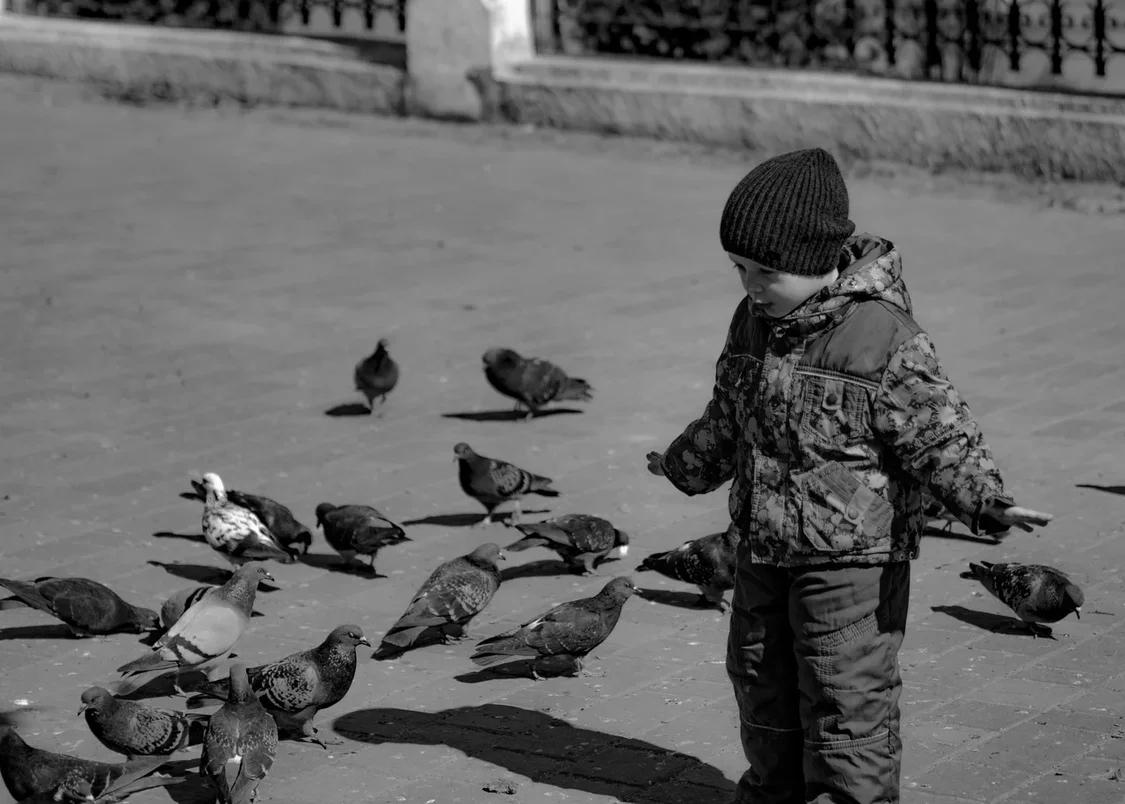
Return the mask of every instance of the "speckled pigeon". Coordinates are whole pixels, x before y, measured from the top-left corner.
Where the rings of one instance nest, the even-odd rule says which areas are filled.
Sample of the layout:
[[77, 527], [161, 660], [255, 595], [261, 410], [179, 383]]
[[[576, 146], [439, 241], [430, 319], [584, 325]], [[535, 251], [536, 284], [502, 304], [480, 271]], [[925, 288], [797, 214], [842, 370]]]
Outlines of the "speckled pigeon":
[[77, 637], [85, 637], [125, 631], [136, 633], [156, 628], [159, 619], [154, 611], [128, 603], [105, 585], [85, 578], [64, 578], [42, 577], [29, 582], [0, 578], [0, 584], [14, 594], [22, 603], [51, 615], [66, 624]]
[[[248, 510], [253, 513], [266, 528], [277, 543], [292, 556], [301, 553], [307, 553], [311, 545], [313, 537], [310, 529], [296, 519], [291, 510], [286, 506], [268, 497], [228, 488], [225, 492], [229, 503]], [[193, 491], [180, 493], [181, 498], [205, 502], [207, 493], [206, 485], [191, 479]]]
[[362, 564], [357, 557], [362, 555], [370, 557], [370, 571], [376, 575], [374, 564], [376, 556], [382, 548], [410, 541], [402, 527], [393, 522], [377, 509], [368, 505], [351, 504], [339, 506], [324, 502], [316, 507], [317, 524], [323, 529], [326, 540], [347, 562]]
[[296, 559], [277, 542], [257, 515], [248, 509], [232, 503], [228, 498], [221, 478], [216, 473], [206, 473], [203, 478], [203, 486], [206, 492], [202, 517], [203, 534], [208, 544], [235, 567], [254, 560], [276, 560], [282, 563], [294, 563]]
[[539, 678], [545, 668], [564, 667], [570, 673], [582, 672], [582, 659], [608, 637], [618, 622], [623, 605], [638, 589], [629, 577], [620, 576], [613, 579], [595, 596], [562, 604], [510, 631], [485, 639], [478, 643], [471, 659], [476, 665], [487, 666], [523, 657], [535, 657], [531, 672], [533, 678]]
[[982, 561], [969, 564], [970, 570], [960, 577], [979, 581], [985, 589], [1014, 611], [1020, 620], [1026, 623], [1033, 636], [1050, 634], [1049, 630], [1039, 624], [1059, 622], [1072, 611], [1080, 620], [1080, 608], [1084, 602], [1084, 592], [1061, 571], [1047, 566], [1015, 563], [993, 563]]
[[[144, 757], [117, 764], [93, 761], [56, 753], [29, 746], [11, 726], [0, 726], [0, 775], [13, 798], [18, 802], [43, 793], [53, 796], [61, 788], [72, 791], [87, 790], [98, 800], [110, 800], [114, 792], [126, 787], [132, 787], [134, 791], [143, 787], [133, 787], [134, 783], [150, 774], [167, 761], [167, 757]], [[182, 779], [158, 777], [146, 780], [145, 787], [164, 786], [179, 783]]]
[[374, 399], [378, 398], [381, 404], [385, 402], [386, 397], [395, 387], [399, 378], [399, 367], [387, 352], [388, 342], [384, 337], [377, 342], [376, 350], [368, 357], [356, 364], [354, 374], [355, 389], [364, 395], [370, 409], [374, 412]]
[[246, 665], [240, 663], [232, 666], [229, 672], [229, 698], [212, 716], [204, 740], [199, 773], [209, 779], [217, 792], [218, 804], [252, 804], [256, 799], [258, 786], [272, 767], [278, 741], [278, 728], [274, 720], [252, 692], [247, 676]]
[[83, 692], [79, 714], [83, 714], [92, 734], [106, 747], [130, 758], [156, 755], [165, 756], [202, 742], [209, 716], [166, 709], [152, 708], [137, 702], [117, 699], [106, 689], [94, 685]]
[[532, 418], [539, 408], [549, 403], [566, 400], [579, 401], [592, 401], [592, 388], [585, 380], [570, 377], [559, 367], [545, 360], [537, 358], [524, 358], [513, 350], [505, 348], [491, 348], [482, 357], [485, 376], [490, 385], [501, 394], [517, 400], [516, 411], [522, 406], [529, 408], [526, 418]]
[[[321, 644], [314, 648], [291, 655], [271, 664], [249, 668], [247, 674], [251, 687], [265, 708], [274, 718], [282, 732], [300, 732], [300, 739], [326, 747], [313, 722], [317, 713], [336, 704], [346, 696], [354, 679], [357, 664], [356, 649], [358, 645], [371, 646], [359, 626], [349, 624], [336, 627]], [[227, 699], [229, 684], [225, 681], [209, 681], [196, 689], [202, 693], [189, 700], [189, 706], [201, 706], [206, 698]]]
[[729, 530], [688, 541], [672, 550], [651, 554], [638, 566], [637, 571], [654, 571], [669, 578], [696, 585], [701, 590], [700, 605], [715, 605], [722, 613], [727, 607], [723, 592], [733, 589], [736, 567], [735, 555], [737, 544], [737, 537]]
[[376, 659], [388, 658], [409, 649], [427, 629], [438, 628], [445, 643], [467, 638], [469, 622], [488, 605], [501, 583], [501, 575], [496, 562], [505, 558], [499, 546], [493, 543], [485, 543], [466, 555], [444, 562], [435, 569], [418, 590], [404, 613], [387, 632], [374, 655]]
[[[201, 666], [227, 653], [233, 646], [249, 624], [258, 585], [262, 580], [275, 580], [261, 563], [251, 562], [240, 567], [224, 585], [208, 590], [168, 631], [155, 642], [151, 652], [118, 668], [118, 672], [125, 676], [176, 669], [176, 689], [180, 692], [179, 675], [183, 670]], [[125, 689], [117, 689], [117, 694], [125, 694]]]
[[459, 467], [459, 483], [465, 493], [479, 502], [487, 509], [487, 516], [478, 524], [485, 525], [491, 523], [494, 510], [506, 501], [514, 501], [514, 510], [509, 520], [508, 525], [517, 525], [521, 511], [520, 498], [530, 493], [546, 497], [558, 497], [561, 493], [551, 487], [553, 479], [534, 474], [505, 461], [482, 456], [474, 452], [467, 443], [461, 442], [453, 448]]
[[617, 529], [608, 520], [588, 514], [566, 514], [540, 522], [515, 525], [524, 534], [523, 538], [507, 546], [505, 550], [516, 552], [536, 547], [543, 547], [554, 550], [572, 569], [587, 575], [597, 574], [596, 564], [608, 557], [620, 557], [628, 553], [629, 537], [627, 533]]

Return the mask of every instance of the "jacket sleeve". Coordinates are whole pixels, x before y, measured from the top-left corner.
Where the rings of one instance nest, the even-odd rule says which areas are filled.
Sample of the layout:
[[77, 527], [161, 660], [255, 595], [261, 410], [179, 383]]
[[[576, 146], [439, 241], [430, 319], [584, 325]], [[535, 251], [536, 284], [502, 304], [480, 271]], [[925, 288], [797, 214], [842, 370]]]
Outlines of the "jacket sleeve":
[[926, 486], [941, 503], [976, 534], [1003, 531], [1005, 526], [982, 514], [983, 508], [993, 502], [1006, 507], [1015, 503], [1004, 491], [1003, 481], [979, 426], [966, 403], [945, 375], [931, 340], [925, 333], [920, 333], [894, 351], [883, 376], [875, 398], [874, 431], [910, 474]]
[[746, 324], [748, 311], [745, 301], [736, 312], [722, 353], [716, 365], [716, 380], [711, 398], [701, 417], [692, 422], [671, 444], [664, 452], [661, 464], [665, 476], [677, 489], [690, 496], [713, 492], [734, 476], [737, 460], [737, 448], [740, 438], [740, 430], [732, 401], [722, 382], [723, 365], [737, 339], [736, 332]]

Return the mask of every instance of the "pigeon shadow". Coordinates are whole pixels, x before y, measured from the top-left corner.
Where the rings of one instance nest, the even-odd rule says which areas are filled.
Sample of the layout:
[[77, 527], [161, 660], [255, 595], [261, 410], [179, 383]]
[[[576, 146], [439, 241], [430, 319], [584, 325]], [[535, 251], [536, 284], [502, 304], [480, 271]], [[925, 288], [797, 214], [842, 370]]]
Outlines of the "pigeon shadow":
[[325, 415], [331, 417], [358, 417], [362, 416], [367, 417], [373, 414], [372, 409], [362, 403], [353, 402], [336, 405], [325, 410]]
[[[145, 678], [144, 672], [135, 677], [117, 678], [107, 687], [118, 699], [136, 701], [151, 698], [165, 697], [175, 699], [184, 697], [176, 693], [174, 685], [177, 676], [173, 670]], [[189, 691], [208, 680], [204, 670], [193, 669], [183, 671], [180, 675], [180, 685], [182, 690]], [[238, 654], [230, 653], [226, 658], [235, 658]]]
[[535, 660], [531, 658], [512, 661], [454, 676], [455, 680], [468, 684], [474, 684], [501, 679], [518, 678], [533, 678], [531, 671]]
[[[401, 523], [404, 527], [414, 525], [433, 525], [445, 527], [471, 527], [480, 523], [485, 519], [486, 513], [462, 514], [439, 514], [411, 520], [406, 520]], [[511, 512], [494, 513], [492, 519], [494, 523], [507, 525], [511, 518]], [[541, 510], [522, 510], [522, 516], [530, 515], [552, 513], [547, 509]]]
[[508, 581], [519, 578], [550, 577], [576, 573], [566, 563], [560, 560], [545, 559], [545, 560], [532, 561], [521, 565], [508, 567], [501, 570], [502, 581]]
[[[595, 796], [611, 795], [618, 801], [629, 803], [645, 801], [672, 800], [685, 781], [708, 798], [731, 798], [736, 787], [720, 770], [694, 757], [641, 740], [578, 727], [544, 713], [496, 703], [459, 707], [432, 713], [393, 708], [376, 708], [353, 711], [337, 718], [332, 725], [337, 734], [376, 746], [386, 744], [443, 745], [469, 756], [502, 768], [540, 784], [580, 791]], [[644, 781], [640, 785], [620, 782], [622, 767], [629, 767], [628, 777]], [[671, 783], [662, 797], [661, 788], [665, 782]]]
[[937, 526], [926, 526], [923, 531], [923, 537], [941, 538], [952, 540], [957, 540], [980, 544], [995, 545], [999, 543], [999, 540], [986, 536], [979, 536], [954, 530], [945, 530]]
[[718, 606], [708, 601], [699, 592], [693, 593], [689, 592], [647, 588], [641, 588], [638, 594], [645, 600], [686, 609], [702, 610], [711, 609], [718, 611]]
[[176, 538], [206, 544], [206, 539], [202, 533], [179, 533], [168, 531], [159, 531], [152, 534], [153, 538]]
[[1125, 486], [1105, 486], [1093, 484], [1083, 484], [1075, 484], [1076, 488], [1080, 488], [1096, 490], [1112, 494], [1125, 496]]
[[[933, 612], [945, 614], [969, 625], [1000, 635], [1032, 636], [1028, 626], [1017, 618], [969, 609], [959, 605], [941, 605], [930, 607]], [[1042, 626], [1039, 635], [1054, 638], [1050, 628]]]
[[382, 578], [389, 577], [372, 571], [366, 563], [351, 562], [337, 555], [325, 554], [314, 554], [308, 553], [298, 557], [298, 562], [313, 568], [369, 578]]
[[62, 623], [53, 623], [49, 624], [9, 627], [0, 629], [0, 641], [13, 640], [56, 639], [77, 639], [72, 630], [66, 625]]
[[[162, 562], [155, 560], [148, 560], [146, 563], [152, 566], [160, 567], [170, 574], [203, 585], [220, 586], [228, 581], [233, 574], [233, 570], [203, 565], [171, 563]], [[258, 592], [271, 593], [277, 591], [279, 587], [272, 586], [269, 582], [264, 581], [259, 583]]]
[[[523, 421], [528, 419], [527, 411], [518, 411], [507, 409], [488, 411], [449, 413], [441, 414], [443, 418], [480, 422]], [[530, 418], [535, 419], [568, 414], [582, 414], [582, 410], [570, 408], [553, 408], [546, 410], [540, 410], [534, 413]]]

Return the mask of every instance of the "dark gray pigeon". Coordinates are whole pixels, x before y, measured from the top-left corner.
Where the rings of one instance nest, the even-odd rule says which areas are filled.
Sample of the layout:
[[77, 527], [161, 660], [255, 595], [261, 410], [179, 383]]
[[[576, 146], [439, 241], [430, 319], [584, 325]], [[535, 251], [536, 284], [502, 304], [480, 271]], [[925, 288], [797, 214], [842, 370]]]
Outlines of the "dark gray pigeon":
[[961, 574], [962, 578], [977, 580], [994, 596], [1014, 611], [1020, 620], [1026, 623], [1033, 636], [1050, 635], [1050, 630], [1040, 624], [1058, 622], [1072, 612], [1080, 619], [1080, 608], [1084, 602], [1084, 592], [1062, 572], [1048, 566], [1016, 563], [993, 563], [991, 562], [969, 563], [970, 571]]
[[638, 589], [629, 577], [620, 576], [613, 579], [595, 596], [562, 604], [510, 631], [485, 639], [478, 643], [471, 659], [476, 665], [487, 666], [524, 657], [535, 657], [530, 673], [536, 680], [544, 675], [583, 673], [582, 659], [608, 637], [618, 622], [623, 605]]
[[570, 377], [559, 367], [545, 360], [537, 358], [524, 358], [513, 350], [505, 348], [491, 348], [482, 357], [486, 379], [493, 388], [504, 395], [517, 400], [516, 411], [525, 405], [528, 410], [526, 418], [530, 418], [543, 406], [549, 403], [568, 400], [577, 401], [592, 401], [592, 388], [585, 380]]
[[387, 351], [388, 341], [381, 337], [374, 352], [355, 366], [354, 377], [356, 390], [361, 392], [366, 399], [370, 409], [374, 413], [374, 399], [378, 398], [381, 404], [385, 402], [386, 397], [395, 387], [399, 378], [399, 367]]
[[468, 637], [468, 623], [488, 605], [501, 583], [501, 574], [496, 563], [504, 557], [499, 545], [487, 543], [478, 547], [469, 554], [446, 561], [436, 568], [418, 590], [404, 613], [386, 633], [374, 655], [377, 660], [397, 655], [410, 648], [427, 629], [438, 628], [445, 643]]
[[257, 788], [272, 767], [278, 742], [278, 726], [251, 690], [245, 665], [240, 663], [230, 667], [228, 682], [229, 695], [227, 701], [212, 715], [204, 740], [199, 773], [210, 781], [216, 790], [218, 804], [253, 804], [257, 796]]
[[105, 688], [94, 686], [84, 691], [81, 697], [82, 704], [78, 713], [83, 714], [92, 734], [107, 748], [131, 758], [143, 756], [166, 756], [190, 746], [201, 744], [209, 716], [166, 709], [152, 708], [136, 702], [117, 699]]
[[[20, 801], [42, 794], [54, 795], [61, 789], [73, 792], [88, 792], [97, 800], [104, 800], [117, 789], [131, 785], [150, 774], [167, 761], [167, 757], [145, 757], [118, 764], [93, 761], [47, 751], [29, 746], [11, 726], [0, 726], [0, 775], [13, 798]], [[148, 780], [147, 787], [172, 785], [184, 780], [170, 777], [159, 777]]]
[[[371, 646], [359, 626], [349, 624], [336, 627], [321, 644], [314, 648], [291, 655], [271, 664], [249, 668], [246, 672], [250, 687], [282, 732], [298, 732], [301, 740], [315, 743], [326, 748], [326, 743], [320, 739], [313, 721], [319, 711], [333, 706], [345, 697], [353, 682], [357, 665], [356, 649], [358, 645]], [[229, 700], [229, 680], [207, 682], [196, 689], [201, 693], [189, 700], [189, 707], [203, 705], [206, 698]]]
[[376, 574], [374, 564], [377, 554], [382, 548], [410, 541], [402, 527], [393, 522], [377, 509], [370, 506], [353, 504], [338, 506], [324, 502], [316, 507], [317, 524], [323, 529], [326, 540], [346, 561], [362, 565], [357, 556], [369, 556], [371, 573]]
[[596, 574], [596, 564], [608, 557], [622, 557], [628, 553], [629, 537], [626, 532], [616, 529], [608, 520], [588, 514], [566, 514], [540, 522], [516, 525], [517, 530], [525, 534], [523, 538], [507, 546], [505, 550], [516, 552], [536, 547], [543, 547], [553, 550], [573, 569], [588, 575]]
[[651, 554], [638, 566], [637, 572], [654, 571], [669, 578], [696, 585], [701, 590], [700, 604], [706, 606], [716, 606], [722, 613], [727, 607], [723, 592], [734, 589], [737, 537], [729, 530], [688, 541], [672, 550]]
[[[248, 510], [255, 514], [278, 544], [290, 555], [295, 556], [299, 553], [307, 553], [311, 545], [313, 537], [310, 529], [296, 519], [291, 510], [284, 505], [268, 497], [229, 489], [226, 493], [227, 500], [234, 505]], [[194, 479], [190, 481], [193, 488], [193, 492], [183, 492], [179, 496], [185, 499], [206, 502], [207, 490], [204, 484]]]
[[467, 443], [462, 442], [455, 445], [454, 450], [459, 467], [459, 483], [465, 493], [479, 502], [487, 509], [487, 515], [479, 524], [483, 525], [491, 523], [493, 510], [506, 501], [514, 501], [514, 510], [509, 520], [510, 525], [516, 525], [521, 513], [520, 498], [530, 493], [546, 497], [557, 497], [561, 494], [550, 486], [553, 482], [550, 478], [533, 474], [510, 463], [497, 459], [488, 458], [475, 453]]
[[29, 582], [0, 578], [0, 585], [12, 592], [24, 604], [53, 616], [67, 625], [78, 638], [122, 632], [138, 633], [156, 628], [158, 624], [158, 616], [154, 611], [128, 603], [105, 585], [85, 578], [64, 578], [42, 577]]

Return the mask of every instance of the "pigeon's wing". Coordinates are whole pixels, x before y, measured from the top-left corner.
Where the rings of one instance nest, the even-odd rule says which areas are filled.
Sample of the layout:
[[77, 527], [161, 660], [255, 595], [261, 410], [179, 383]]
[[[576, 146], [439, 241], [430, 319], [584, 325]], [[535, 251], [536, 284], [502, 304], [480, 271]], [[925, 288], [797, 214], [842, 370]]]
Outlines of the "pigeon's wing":
[[221, 596], [221, 586], [209, 590], [185, 612], [166, 634], [159, 638], [155, 644], [162, 652], [167, 650], [177, 655], [212, 657], [225, 653], [243, 633], [248, 620], [244, 612]]
[[523, 361], [520, 373], [519, 384], [529, 401], [538, 406], [552, 401], [557, 395], [560, 389], [566, 385], [567, 375], [558, 367], [548, 361], [537, 358], [531, 358]]
[[590, 650], [602, 628], [602, 622], [597, 613], [584, 606], [573, 603], [564, 603], [541, 617], [526, 624], [522, 628], [525, 642], [543, 655], [554, 655], [574, 653], [583, 653]]
[[259, 699], [267, 709], [272, 709], [290, 713], [294, 713], [318, 703], [321, 697], [322, 685], [319, 670], [308, 650], [288, 657], [272, 664], [263, 667], [252, 683], [253, 688], [259, 693]]
[[530, 473], [510, 463], [496, 459], [488, 459], [487, 476], [487, 484], [493, 493], [501, 497], [511, 497], [525, 492], [531, 487], [531, 477]]
[[272, 717], [259, 708], [255, 714], [242, 723], [238, 743], [238, 750], [242, 758], [237, 776], [231, 787], [231, 799], [234, 804], [250, 804], [254, 797], [253, 792], [268, 773], [274, 761], [278, 740], [277, 727]]
[[260, 520], [250, 511], [242, 507], [230, 505], [207, 507], [203, 515], [204, 537], [214, 549], [230, 552], [237, 548], [253, 534], [264, 533], [264, 527]]
[[391, 630], [417, 626], [433, 626], [449, 623], [462, 623], [479, 614], [491, 600], [498, 586], [494, 578], [482, 570], [461, 559], [454, 559], [436, 570], [415, 596], [406, 612]]
[[616, 535], [612, 524], [601, 518], [583, 514], [568, 514], [555, 518], [556, 524], [569, 535], [569, 541], [579, 553], [594, 553], [611, 550], [616, 545]]
[[125, 622], [130, 610], [121, 598], [102, 584], [83, 578], [49, 578], [36, 585], [40, 594], [50, 601], [59, 619], [100, 630], [104, 630]]

